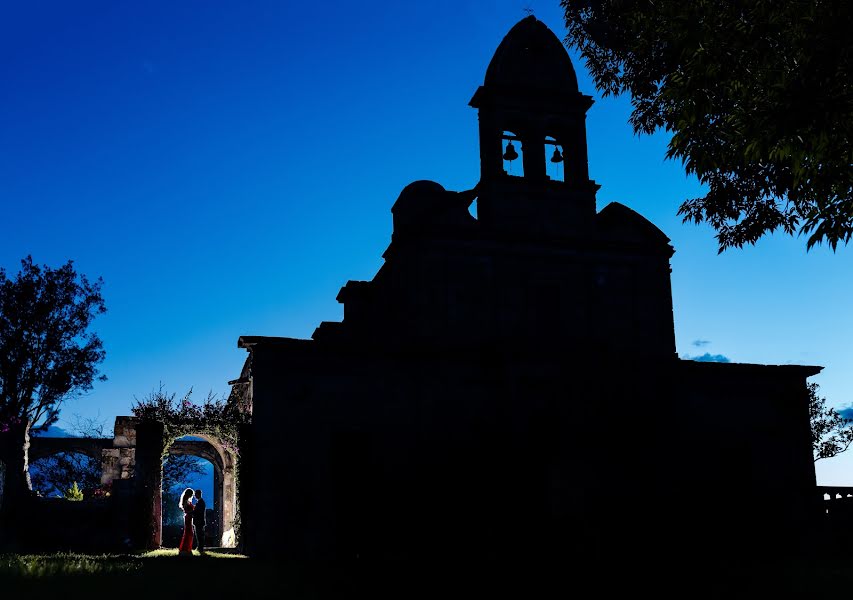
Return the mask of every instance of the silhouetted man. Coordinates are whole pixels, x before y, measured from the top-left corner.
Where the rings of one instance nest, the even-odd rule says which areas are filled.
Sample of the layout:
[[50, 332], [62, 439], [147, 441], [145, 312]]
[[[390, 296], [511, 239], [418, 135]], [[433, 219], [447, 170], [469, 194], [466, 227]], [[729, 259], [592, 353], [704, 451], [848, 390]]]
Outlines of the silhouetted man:
[[204, 547], [206, 520], [206, 504], [202, 497], [202, 491], [198, 488], [194, 493], [197, 502], [192, 514], [193, 528], [196, 541], [196, 548], [200, 553], [204, 553]]

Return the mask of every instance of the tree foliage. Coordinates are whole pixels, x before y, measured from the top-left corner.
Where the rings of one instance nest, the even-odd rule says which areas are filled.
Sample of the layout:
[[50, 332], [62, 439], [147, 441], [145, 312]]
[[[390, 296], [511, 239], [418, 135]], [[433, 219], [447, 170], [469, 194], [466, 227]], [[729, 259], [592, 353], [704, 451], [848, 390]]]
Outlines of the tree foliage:
[[97, 366], [105, 357], [101, 339], [88, 329], [94, 318], [106, 311], [101, 293], [102, 279], [90, 283], [86, 276], [75, 272], [72, 260], [57, 269], [36, 265], [29, 256], [21, 261], [21, 271], [13, 278], [8, 278], [4, 269], [0, 268], [0, 427], [7, 430], [16, 424], [26, 424], [36, 430], [45, 429], [57, 420], [60, 404], [89, 390], [99, 373]]
[[845, 418], [834, 409], [826, 406], [826, 399], [819, 396], [819, 386], [813, 383], [808, 385], [810, 418], [814, 461], [835, 456], [847, 450], [853, 441], [853, 421]]
[[749, 0], [742, 2], [711, 0], [562, 0], [568, 32], [566, 43], [580, 51], [599, 91], [606, 95], [630, 94], [633, 109], [630, 121], [636, 133], [652, 133], [660, 128], [673, 133], [666, 156], [677, 159], [709, 189], [704, 197], [685, 200], [679, 210], [685, 221], [706, 222], [716, 229], [720, 251], [753, 243], [773, 231], [808, 234], [807, 248], [826, 241], [834, 250], [839, 242], [848, 243], [853, 232], [853, 46], [849, 30], [853, 21], [853, 3], [843, 0]]

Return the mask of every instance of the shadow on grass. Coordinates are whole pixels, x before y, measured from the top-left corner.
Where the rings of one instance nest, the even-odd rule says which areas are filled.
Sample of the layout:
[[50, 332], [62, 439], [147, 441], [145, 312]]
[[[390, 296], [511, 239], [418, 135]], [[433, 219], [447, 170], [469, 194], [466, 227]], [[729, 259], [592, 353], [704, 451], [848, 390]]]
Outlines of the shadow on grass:
[[615, 564], [594, 572], [550, 567], [468, 562], [458, 563], [357, 562], [343, 563], [264, 561], [244, 557], [229, 550], [214, 549], [202, 556], [178, 557], [176, 549], [164, 549], [146, 553], [117, 555], [91, 555], [67, 553], [36, 555], [0, 555], [0, 598], [89, 598], [104, 595], [117, 598], [154, 598], [172, 594], [211, 598], [341, 598], [358, 597], [431, 598], [454, 597], [481, 598], [508, 594], [520, 598], [571, 597], [622, 597], [651, 592], [655, 598], [766, 597], [777, 595], [814, 598], [838, 598], [853, 586], [853, 561], [846, 559], [784, 561], [755, 568], [742, 565], [696, 564], [686, 571], [664, 564], [639, 570]]
[[146, 553], [93, 555], [70, 553], [57, 553], [38, 555], [0, 554], [0, 598], [90, 598], [106, 593], [109, 598], [156, 598], [175, 593], [210, 598], [232, 597], [240, 599], [281, 597], [294, 598], [308, 598], [346, 595], [346, 583], [336, 579], [334, 569], [296, 564], [257, 561], [232, 552], [213, 550], [202, 555], [195, 553], [193, 557], [178, 557], [176, 549], [164, 549]]

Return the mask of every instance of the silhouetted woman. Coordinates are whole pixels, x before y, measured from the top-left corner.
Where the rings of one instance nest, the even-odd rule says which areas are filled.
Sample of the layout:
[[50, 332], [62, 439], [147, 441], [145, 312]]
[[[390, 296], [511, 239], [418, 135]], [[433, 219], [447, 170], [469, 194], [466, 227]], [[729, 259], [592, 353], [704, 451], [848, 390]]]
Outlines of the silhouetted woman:
[[193, 490], [187, 487], [182, 494], [179, 505], [184, 515], [184, 529], [179, 548], [179, 556], [192, 556], [193, 538], [192, 512], [194, 508], [191, 502], [193, 494]]

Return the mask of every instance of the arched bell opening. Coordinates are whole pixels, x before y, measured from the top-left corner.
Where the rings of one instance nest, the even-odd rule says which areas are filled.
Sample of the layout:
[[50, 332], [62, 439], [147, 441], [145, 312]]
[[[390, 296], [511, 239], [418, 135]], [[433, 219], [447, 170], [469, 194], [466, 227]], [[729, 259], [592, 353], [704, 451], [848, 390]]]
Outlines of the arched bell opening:
[[511, 176], [524, 177], [524, 166], [523, 145], [521, 139], [514, 133], [510, 131], [503, 131], [501, 136], [503, 167], [504, 173]]
[[555, 181], [565, 182], [565, 159], [563, 147], [553, 136], [546, 136], [544, 142], [546, 149], [546, 153], [548, 157], [547, 168], [547, 175], [550, 180]]

